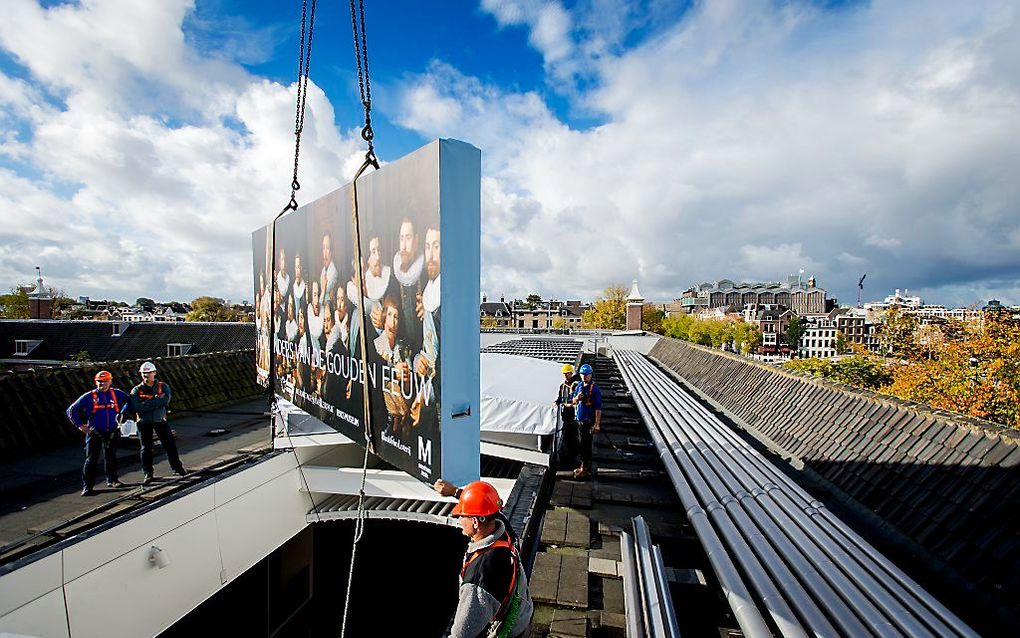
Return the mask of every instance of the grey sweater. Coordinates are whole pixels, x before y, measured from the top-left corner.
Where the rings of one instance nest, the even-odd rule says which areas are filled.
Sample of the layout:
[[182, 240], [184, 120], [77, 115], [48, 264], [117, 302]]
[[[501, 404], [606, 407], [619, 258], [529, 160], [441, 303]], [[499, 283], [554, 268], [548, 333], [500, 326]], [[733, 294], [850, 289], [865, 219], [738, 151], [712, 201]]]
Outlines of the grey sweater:
[[[449, 636], [453, 638], [475, 638], [483, 633], [497, 612], [509, 589], [512, 573], [512, 558], [508, 548], [497, 547], [483, 552], [472, 561], [464, 571], [459, 591], [459, 600]], [[523, 634], [530, 625], [533, 608], [533, 604], [523, 566], [519, 564], [516, 588], [520, 596], [519, 610], [511, 635], [515, 637]], [[497, 520], [497, 526], [493, 534], [477, 542], [470, 543], [467, 548], [466, 557], [491, 545], [506, 535], [503, 523]]]

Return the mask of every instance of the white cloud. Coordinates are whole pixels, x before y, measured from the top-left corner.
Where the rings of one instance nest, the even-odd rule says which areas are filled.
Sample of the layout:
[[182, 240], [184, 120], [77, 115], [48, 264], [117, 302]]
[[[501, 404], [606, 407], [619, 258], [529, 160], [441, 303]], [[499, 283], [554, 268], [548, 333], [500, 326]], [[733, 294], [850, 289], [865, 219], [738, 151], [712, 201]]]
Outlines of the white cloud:
[[901, 246], [902, 242], [898, 239], [894, 237], [882, 237], [875, 235], [869, 235], [863, 240], [866, 245], [884, 249], [895, 249]]
[[[32, 79], [19, 80], [0, 74], [0, 88], [12, 88], [0, 104], [28, 133], [0, 139], [0, 151], [40, 175], [30, 181], [10, 171], [0, 171], [0, 204], [5, 212], [0, 253], [0, 281], [25, 281], [38, 261], [48, 282], [74, 293], [130, 298], [134, 295], [188, 300], [202, 293], [239, 299], [251, 297], [250, 230], [269, 221], [287, 202], [293, 158], [294, 88], [250, 76], [241, 66], [204, 56], [187, 43], [181, 26], [193, 2], [123, 3], [107, 0], [44, 9], [26, 0], [5, 4], [6, 19], [0, 24], [0, 44], [26, 67]], [[359, 143], [336, 129], [332, 107], [321, 90], [310, 82], [302, 149], [300, 202], [307, 202], [343, 183], [337, 167], [352, 175]], [[59, 99], [45, 100], [42, 91]]]
[[[440, 63], [408, 82], [407, 95], [426, 85], [434, 102], [458, 101], [463, 113], [442, 131], [420, 125], [412, 100], [404, 101], [403, 122], [424, 135], [455, 135], [480, 145], [490, 189], [519, 198], [487, 198], [482, 227], [488, 243], [502, 239], [522, 200], [529, 202], [527, 220], [517, 231], [550, 262], [514, 262], [511, 255], [486, 251], [483, 286], [490, 294], [523, 292], [529, 285], [556, 296], [591, 294], [610, 283], [637, 278], [649, 298], [672, 299], [690, 282], [723, 278], [777, 279], [804, 266], [838, 296], [852, 296], [862, 263], [873, 268], [868, 280], [876, 290], [908, 285], [960, 294], [959, 282], [992, 277], [1020, 279], [1020, 261], [1015, 252], [988, 250], [1015, 229], [1020, 210], [1020, 185], [1014, 172], [1020, 164], [1020, 79], [1013, 64], [1020, 58], [1020, 23], [1013, 3], [877, 2], [825, 11], [805, 3], [697, 2], [674, 27], [659, 30], [636, 47], [616, 53], [604, 46], [596, 59], [576, 45], [558, 67], [596, 65], [595, 89], [577, 95], [571, 105], [601, 112], [605, 123], [585, 130], [573, 129], [550, 111], [539, 94], [502, 91]], [[536, 25], [533, 3], [482, 3], [503, 25], [524, 25], [534, 42]], [[572, 15], [574, 25], [596, 24], [583, 6]]]

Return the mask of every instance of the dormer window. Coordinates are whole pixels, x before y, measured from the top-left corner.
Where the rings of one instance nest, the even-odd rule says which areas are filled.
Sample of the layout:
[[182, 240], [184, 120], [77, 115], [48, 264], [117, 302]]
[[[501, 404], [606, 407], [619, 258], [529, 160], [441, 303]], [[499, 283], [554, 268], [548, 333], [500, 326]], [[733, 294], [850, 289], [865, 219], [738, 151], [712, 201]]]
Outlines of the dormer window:
[[182, 356], [188, 354], [193, 344], [179, 343], [167, 343], [167, 356]]
[[115, 322], [112, 326], [112, 337], [120, 337], [123, 331], [120, 323]]
[[14, 356], [26, 357], [43, 341], [39, 340], [35, 340], [15, 339], [15, 347]]

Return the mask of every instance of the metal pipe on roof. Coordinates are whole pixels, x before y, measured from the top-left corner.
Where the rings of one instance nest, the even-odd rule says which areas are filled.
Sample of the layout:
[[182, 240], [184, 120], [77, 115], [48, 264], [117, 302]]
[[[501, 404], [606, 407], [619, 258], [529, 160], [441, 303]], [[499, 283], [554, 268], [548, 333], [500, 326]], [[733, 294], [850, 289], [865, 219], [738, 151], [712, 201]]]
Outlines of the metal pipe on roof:
[[[914, 606], [913, 610], [922, 621], [938, 635], [947, 635], [952, 632], [965, 636], [977, 637], [977, 633], [966, 624], [952, 611], [940, 602], [873, 547], [845, 523], [837, 518], [820, 502], [814, 499], [773, 464], [759, 454], [745, 441], [728, 428], [721, 430], [724, 437], [735, 445], [744, 448], [744, 453], [753, 464], [780, 485], [789, 488], [788, 492], [810, 516], [823, 519], [825, 524], [820, 526], [833, 540], [844, 542], [869, 573], [876, 578], [886, 581], [891, 593], [906, 604], [921, 602], [921, 607]], [[704, 406], [690, 398], [692, 402], [704, 410]]]
[[[822, 519], [811, 525], [803, 526], [806, 532], [816, 535], [816, 542], [826, 543], [826, 537], [836, 543], [842, 553], [841, 565], [855, 564], [865, 571], [855, 570], [856, 575], [872, 586], [863, 588], [868, 592], [877, 587], [875, 580], [880, 581], [896, 602], [887, 605], [886, 612], [902, 620], [911, 635], [920, 635], [932, 632], [936, 635], [948, 635], [955, 632], [965, 636], [976, 636], [973, 630], [850, 529], [847, 525], [825, 509], [823, 504], [813, 499], [777, 467], [767, 461], [733, 431], [725, 427], [711, 429], [722, 446], [730, 445], [733, 455], [738, 454], [749, 462], [738, 466], [754, 473], [753, 480], [765, 485], [771, 477], [787, 489], [764, 489], [766, 497], [780, 500], [784, 510], [802, 521], [799, 515]], [[679, 399], [704, 421], [716, 419], [703, 406], [678, 388], [674, 387], [673, 391]], [[915, 616], [928, 627], [918, 627], [910, 616]], [[819, 539], [818, 532], [825, 536]]]
[[650, 534], [646, 522], [639, 516], [632, 519], [634, 531], [634, 537], [637, 550], [637, 562], [641, 579], [641, 589], [646, 625], [652, 637], [667, 636], [666, 617], [662, 602], [662, 593], [659, 589], [659, 584], [655, 571], [654, 561], [651, 548], [652, 544]]
[[[892, 629], [889, 621], [871, 603], [865, 594], [856, 585], [855, 574], [839, 572], [819, 550], [831, 555], [838, 549], [813, 546], [792, 524], [790, 519], [777, 518], [772, 522], [764, 509], [744, 488], [755, 490], [760, 484], [750, 480], [741, 486], [734, 474], [743, 471], [736, 458], [710, 446], [712, 423], [691, 418], [689, 410], [668, 415], [683, 436], [688, 437], [688, 453], [703, 464], [707, 463], [726, 485], [715, 494], [734, 494], [754, 522], [744, 524], [759, 525], [786, 558], [793, 563], [799, 575], [812, 579], [808, 584], [812, 593], [833, 615], [843, 632], [855, 635], [867, 631], [856, 617], [860, 616], [879, 635], [900, 635], [899, 630]], [[659, 400], [665, 403], [667, 398], [677, 400], [671, 394], [680, 389], [667, 387], [645, 376], [645, 381], [654, 387], [660, 395]], [[913, 621], [906, 610], [900, 610], [906, 614], [905, 627], [912, 635], [925, 635], [925, 628]], [[798, 606], [808, 594], [798, 587], [793, 589], [783, 589], [790, 594], [791, 604]], [[786, 528], [787, 532], [781, 532], [775, 524]], [[787, 535], [793, 535], [793, 545]], [[819, 572], [826, 580], [818, 579]], [[720, 421], [716, 427], [724, 427]], [[878, 590], [877, 583], [872, 584]]]
[[[974, 632], [859, 537], [841, 521], [823, 509], [786, 476], [650, 364], [633, 354], [617, 357], [637, 370], [632, 371], [648, 383], [685, 407], [687, 418], [674, 417], [674, 421], [683, 421], [689, 433], [700, 438], [699, 445], [692, 446], [699, 456], [714, 460], [716, 472], [730, 468], [743, 487], [751, 489], [754, 499], [738, 498], [767, 526], [766, 518], [789, 529], [795, 543], [805, 548], [828, 579], [853, 601], [855, 608], [867, 618], [874, 631], [883, 634], [902, 629], [910, 635], [946, 635], [953, 633], [973, 637]], [[863, 585], [858, 592], [845, 586], [848, 579]], [[660, 404], [665, 405], [665, 398], [658, 398]], [[626, 377], [626, 366], [620, 366]], [[777, 478], [777, 486], [769, 478]], [[880, 608], [890, 619], [878, 612]]]
[[[769, 630], [727, 548], [730, 547], [777, 625], [785, 629], [783, 635], [807, 637], [805, 632], [756, 557], [743, 540], [722, 506], [717, 503], [709, 503], [704, 509], [695, 493], [703, 491], [703, 485], [692, 489], [691, 483], [703, 483], [698, 475], [681, 470], [682, 455], [676, 455], [665, 439], [642, 396], [632, 392], [635, 403], [648, 425], [649, 433], [693, 527], [703, 546], [738, 623], [746, 636], [772, 636]], [[633, 389], [625, 371], [621, 369], [624, 378]], [[723, 535], [725, 543], [718, 536]]]
[[680, 638], [680, 634], [675, 610], [672, 604], [666, 570], [659, 545], [653, 545], [653, 556], [655, 564], [656, 574], [658, 578], [661, 597], [666, 618], [667, 635], [673, 638]]
[[645, 637], [643, 619], [640, 607], [639, 578], [637, 570], [637, 563], [634, 555], [635, 551], [631, 535], [625, 531], [621, 531], [621, 551], [624, 570], [624, 598], [627, 626], [627, 638], [641, 638]]
[[[778, 587], [773, 586], [768, 597], [762, 595], [766, 605], [783, 609], [796, 608], [814, 636], [859, 635], [867, 631], [849, 608], [834, 596], [824, 597], [825, 606], [834, 612], [842, 632], [833, 627], [823, 611], [801, 584], [786, 563], [792, 563], [795, 567], [806, 568], [806, 561], [798, 557], [796, 551], [788, 546], [778, 546], [765, 537], [738, 503], [720, 483], [718, 475], [704, 467], [699, 470], [704, 472], [705, 487], [697, 491], [705, 498], [716, 498], [733, 519], [746, 547], [756, 554], [768, 576]], [[643, 403], [647, 398], [652, 413], [649, 421], [665, 424], [676, 446], [684, 450], [676, 456], [679, 463], [697, 468], [702, 460], [690, 440], [676, 430], [674, 417], [660, 398], [651, 393], [645, 396], [643, 385], [634, 391]], [[790, 635], [798, 629], [780, 623], [781, 635]], [[629, 369], [642, 384], [646, 380], [640, 371]], [[790, 613], [783, 618], [794, 619], [794, 614]], [[739, 544], [734, 540], [734, 548]], [[788, 550], [783, 553], [780, 548]]]
[[[883, 586], [874, 581], [868, 582], [861, 570], [837, 544], [821, 542], [816, 546], [796, 525], [800, 524], [817, 541], [817, 531], [813, 525], [803, 525], [803, 512], [796, 509], [787, 512], [792, 517], [777, 516], [774, 508], [768, 508], [778, 524], [784, 526], [804, 552], [823, 572], [828, 580], [873, 629], [877, 633], [899, 635], [900, 629], [911, 635], [931, 635], [930, 631], [916, 620], [909, 611], [888, 597]], [[693, 411], [695, 418], [692, 427], [701, 426], [700, 431], [717, 432], [723, 425], [717, 422], [719, 426], [712, 428], [712, 419], [706, 419], [701, 410], [686, 410], [683, 415], [689, 422]], [[747, 487], [757, 491], [757, 497], [763, 492], [757, 488], [762, 482], [750, 481]], [[680, 391], [675, 386], [664, 390], [670, 394], [675, 394]], [[742, 472], [741, 463], [734, 463], [734, 472]], [[776, 492], [780, 499], [785, 498], [777, 488]], [[892, 623], [889, 618], [900, 622]], [[767, 500], [762, 503], [768, 507]], [[882, 612], [889, 614], [888, 619]], [[673, 399], [681, 398], [673, 395]]]

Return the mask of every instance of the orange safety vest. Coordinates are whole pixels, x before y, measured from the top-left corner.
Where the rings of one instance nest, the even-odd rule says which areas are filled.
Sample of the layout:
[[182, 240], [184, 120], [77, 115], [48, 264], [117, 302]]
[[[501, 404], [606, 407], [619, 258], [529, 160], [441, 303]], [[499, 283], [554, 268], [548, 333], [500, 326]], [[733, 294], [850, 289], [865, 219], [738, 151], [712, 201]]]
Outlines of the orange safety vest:
[[117, 400], [116, 394], [112, 388], [109, 390], [112, 402], [109, 404], [99, 404], [98, 390], [93, 390], [91, 394], [93, 401], [92, 415], [94, 416], [99, 409], [113, 409], [115, 412], [119, 412], [119, 406]]
[[513, 595], [516, 589], [517, 581], [517, 574], [519, 566], [519, 558], [516, 547], [509, 540], [509, 536], [507, 535], [484, 548], [480, 549], [465, 558], [461, 573], [462, 581], [468, 566], [479, 556], [487, 551], [499, 547], [505, 547], [509, 549], [511, 554], [512, 568], [512, 573], [510, 585], [508, 591], [496, 613], [493, 617], [493, 621], [501, 621], [506, 612]]

